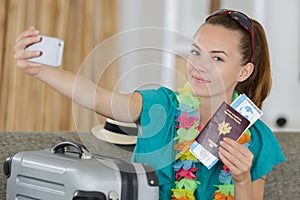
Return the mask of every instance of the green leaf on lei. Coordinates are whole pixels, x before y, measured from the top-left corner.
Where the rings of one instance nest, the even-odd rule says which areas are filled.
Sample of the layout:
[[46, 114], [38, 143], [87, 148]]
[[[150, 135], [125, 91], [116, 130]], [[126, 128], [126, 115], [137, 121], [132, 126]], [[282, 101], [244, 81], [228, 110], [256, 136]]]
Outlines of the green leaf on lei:
[[179, 103], [187, 105], [191, 107], [192, 108], [198, 108], [200, 105], [200, 100], [194, 96], [192, 95], [194, 94], [188, 93], [184, 93], [180, 95], [177, 95], [177, 98]]
[[173, 139], [176, 140], [180, 140], [177, 142], [182, 142], [189, 141], [196, 138], [199, 134], [199, 130], [196, 127], [198, 126], [198, 122], [195, 122], [193, 126], [188, 129], [183, 128], [179, 128], [177, 131], [177, 135], [179, 135]]
[[182, 197], [186, 197], [190, 200], [195, 200], [195, 198], [193, 194], [193, 191], [191, 191], [184, 189], [172, 189], [173, 195], [176, 199], [180, 199]]
[[181, 152], [176, 155], [176, 160], [178, 159], [183, 160], [181, 161], [188, 160], [197, 161], [197, 158], [189, 151], [185, 151], [187, 152], [182, 153], [184, 152]]
[[191, 93], [192, 95], [192, 91], [189, 83], [188, 81], [187, 84], [186, 82], [183, 88], [179, 88], [178, 91], [179, 94], [187, 93]]
[[199, 183], [200, 185], [200, 182], [195, 180], [185, 178], [181, 179], [178, 183], [176, 180], [175, 184], [177, 189], [183, 189], [183, 188], [194, 192], [197, 189], [198, 185]]
[[250, 129], [247, 129], [244, 133], [250, 136], [251, 136], [251, 132]]
[[218, 191], [217, 189], [216, 192], [219, 192], [227, 196], [230, 194], [230, 195], [234, 197], [234, 185], [232, 184], [226, 184], [222, 185], [215, 185], [213, 186], [218, 187]]
[[238, 98], [239, 95], [237, 91], [236, 90], [233, 92], [232, 101], [233, 101], [237, 98]]

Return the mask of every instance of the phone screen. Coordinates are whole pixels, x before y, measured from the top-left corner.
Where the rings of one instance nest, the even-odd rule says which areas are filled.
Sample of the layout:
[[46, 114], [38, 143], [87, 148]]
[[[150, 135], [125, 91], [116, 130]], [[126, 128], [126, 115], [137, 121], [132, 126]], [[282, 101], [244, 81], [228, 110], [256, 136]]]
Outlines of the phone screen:
[[33, 58], [28, 59], [29, 61], [38, 63], [46, 65], [55, 67], [59, 67], [61, 65], [64, 45], [64, 41], [60, 39], [53, 37], [51, 37], [40, 35], [41, 39], [40, 43], [36, 43], [27, 47], [26, 50], [29, 51], [40, 51], [42, 52], [41, 56]]

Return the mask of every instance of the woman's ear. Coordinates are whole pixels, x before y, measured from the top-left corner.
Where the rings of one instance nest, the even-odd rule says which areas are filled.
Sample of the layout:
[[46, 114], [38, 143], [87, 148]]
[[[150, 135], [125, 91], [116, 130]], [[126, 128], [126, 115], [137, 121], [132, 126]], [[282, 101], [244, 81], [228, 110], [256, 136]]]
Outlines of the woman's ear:
[[246, 65], [242, 66], [242, 68], [238, 77], [238, 81], [237, 79], [238, 82], [242, 82], [249, 78], [252, 73], [254, 69], [254, 67], [253, 63], [248, 62]]

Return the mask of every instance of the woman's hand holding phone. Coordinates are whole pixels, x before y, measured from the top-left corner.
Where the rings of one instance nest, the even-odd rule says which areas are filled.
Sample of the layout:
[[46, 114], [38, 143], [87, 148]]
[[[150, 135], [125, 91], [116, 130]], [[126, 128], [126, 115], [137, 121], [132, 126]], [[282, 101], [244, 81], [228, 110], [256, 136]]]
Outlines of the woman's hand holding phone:
[[38, 75], [42, 67], [42, 65], [41, 64], [28, 61], [28, 59], [40, 56], [42, 52], [38, 51], [26, 51], [26, 48], [30, 45], [40, 42], [41, 38], [38, 35], [39, 33], [40, 32], [33, 27], [30, 27], [29, 29], [20, 34], [16, 40], [15, 51], [15, 56], [14, 56], [17, 62], [17, 66], [19, 67], [28, 74], [33, 76]]
[[34, 28], [35, 27], [31, 27], [27, 30], [20, 34], [16, 41], [15, 50], [15, 57], [17, 61], [17, 65], [27, 73], [33, 76], [38, 75], [40, 71], [45, 65], [54, 67], [58, 67], [61, 65], [63, 50], [64, 42], [61, 40], [56, 38], [39, 35], [39, 31]]

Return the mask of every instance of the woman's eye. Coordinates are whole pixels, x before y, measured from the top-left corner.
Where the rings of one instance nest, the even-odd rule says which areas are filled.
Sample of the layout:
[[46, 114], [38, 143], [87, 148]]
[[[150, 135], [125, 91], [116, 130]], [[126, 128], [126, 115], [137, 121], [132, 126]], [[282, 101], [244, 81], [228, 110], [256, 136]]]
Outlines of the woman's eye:
[[219, 57], [216, 56], [212, 58], [214, 59], [214, 60], [219, 62], [222, 61], [223, 61], [223, 59]]
[[193, 55], [198, 56], [200, 55], [200, 52], [196, 50], [192, 50], [189, 52]]

